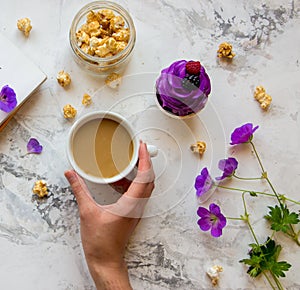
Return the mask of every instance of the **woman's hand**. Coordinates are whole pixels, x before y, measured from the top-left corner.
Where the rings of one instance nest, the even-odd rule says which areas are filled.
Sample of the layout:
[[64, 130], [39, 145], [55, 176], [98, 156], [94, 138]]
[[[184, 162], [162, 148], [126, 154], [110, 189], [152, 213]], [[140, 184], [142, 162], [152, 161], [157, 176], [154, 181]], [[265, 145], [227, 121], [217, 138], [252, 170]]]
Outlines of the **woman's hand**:
[[139, 155], [138, 173], [127, 191], [115, 204], [104, 206], [97, 204], [92, 197], [83, 179], [77, 175], [75, 171], [71, 170], [64, 173], [71, 186], [79, 207], [80, 217], [80, 224], [82, 244], [89, 269], [92, 277], [95, 282], [97, 289], [131, 289], [126, 265], [124, 261], [125, 248], [131, 235], [139, 221], [143, 213], [144, 208], [154, 188], [154, 174], [150, 158], [145, 143], [140, 142]]

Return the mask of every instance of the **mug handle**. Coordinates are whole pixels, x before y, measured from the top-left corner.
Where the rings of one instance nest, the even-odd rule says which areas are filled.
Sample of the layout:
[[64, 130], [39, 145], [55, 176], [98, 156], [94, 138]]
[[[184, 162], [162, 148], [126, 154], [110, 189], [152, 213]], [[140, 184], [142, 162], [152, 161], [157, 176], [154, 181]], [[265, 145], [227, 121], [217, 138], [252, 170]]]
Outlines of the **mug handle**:
[[147, 143], [147, 149], [151, 158], [154, 157], [156, 157], [158, 154], [158, 149], [157, 147], [153, 145], [148, 145]]

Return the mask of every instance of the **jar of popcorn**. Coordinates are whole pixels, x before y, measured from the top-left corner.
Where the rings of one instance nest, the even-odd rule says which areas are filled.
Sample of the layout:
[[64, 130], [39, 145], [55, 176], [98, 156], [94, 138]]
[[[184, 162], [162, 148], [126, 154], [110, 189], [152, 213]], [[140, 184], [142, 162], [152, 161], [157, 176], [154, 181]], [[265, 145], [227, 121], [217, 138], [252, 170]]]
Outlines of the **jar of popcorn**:
[[133, 21], [128, 12], [121, 5], [108, 1], [97, 1], [85, 5], [75, 16], [71, 25], [69, 34], [70, 44], [76, 61], [81, 68], [96, 75], [106, 75], [115, 72], [122, 72], [131, 57], [135, 45], [136, 37], [136, 33]]

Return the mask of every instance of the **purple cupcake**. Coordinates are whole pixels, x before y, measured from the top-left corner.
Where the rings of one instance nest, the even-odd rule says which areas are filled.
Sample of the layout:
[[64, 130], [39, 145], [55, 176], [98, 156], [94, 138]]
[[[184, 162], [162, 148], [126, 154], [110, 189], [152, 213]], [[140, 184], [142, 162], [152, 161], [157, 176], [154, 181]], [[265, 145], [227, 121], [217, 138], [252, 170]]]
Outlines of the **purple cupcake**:
[[183, 117], [195, 114], [204, 108], [211, 90], [210, 80], [204, 68], [199, 61], [192, 61], [180, 60], [174, 62], [168, 67], [162, 70], [160, 75], [156, 82], [156, 91], [157, 101], [164, 110], [175, 116]]

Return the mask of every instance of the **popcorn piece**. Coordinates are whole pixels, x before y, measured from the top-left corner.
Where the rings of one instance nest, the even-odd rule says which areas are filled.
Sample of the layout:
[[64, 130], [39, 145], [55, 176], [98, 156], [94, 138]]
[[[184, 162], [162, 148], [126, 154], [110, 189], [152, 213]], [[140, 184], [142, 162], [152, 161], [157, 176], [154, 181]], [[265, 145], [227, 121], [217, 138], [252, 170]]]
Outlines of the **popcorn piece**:
[[68, 104], [64, 106], [63, 109], [64, 114], [64, 118], [69, 119], [71, 119], [75, 117], [77, 113], [77, 110], [69, 104]]
[[121, 41], [128, 42], [129, 40], [130, 33], [128, 29], [124, 28], [125, 29], [121, 29], [116, 32], [112, 34], [112, 38], [113, 36], [117, 41]]
[[102, 57], [106, 57], [110, 52], [110, 51], [106, 44], [101, 45], [103, 46], [99, 46], [95, 52], [96, 55]]
[[39, 180], [37, 181], [36, 181], [32, 190], [34, 194], [38, 195], [41, 199], [42, 198], [48, 195], [48, 190], [46, 182], [43, 180]]
[[213, 266], [207, 270], [207, 274], [211, 280], [213, 286], [216, 286], [218, 284], [219, 278], [219, 273], [223, 271], [223, 268], [220, 266], [216, 265], [214, 266]]
[[206, 149], [206, 143], [203, 141], [197, 141], [196, 144], [192, 144], [190, 147], [191, 151], [196, 152], [194, 153], [199, 153], [201, 157], [202, 154], [203, 155]]
[[106, 45], [110, 52], [112, 52], [114, 54], [116, 53], [117, 47], [117, 42], [113, 37], [109, 37], [107, 40]]
[[106, 77], [105, 81], [106, 85], [110, 87], [111, 88], [116, 89], [121, 83], [121, 75], [116, 73], [112, 73]]
[[92, 37], [93, 36], [99, 36], [100, 34], [100, 23], [98, 21], [95, 21], [88, 23], [87, 30], [86, 32]]
[[272, 99], [272, 97], [266, 93], [265, 88], [262, 86], [257, 86], [254, 93], [254, 98], [259, 102], [262, 109], [267, 110], [271, 103]]
[[118, 16], [116, 16], [112, 18], [110, 22], [110, 29], [115, 32], [123, 28], [125, 24], [125, 22], [123, 18], [124, 17]]
[[122, 41], [118, 41], [117, 43], [117, 47], [116, 50], [117, 48], [117, 53], [122, 51], [123, 50], [124, 50], [127, 45], [127, 43]]
[[93, 49], [94, 48], [100, 47], [99, 46], [104, 44], [103, 40], [100, 39], [95, 36], [94, 36], [90, 38], [88, 44], [89, 42], [89, 46]]
[[108, 9], [103, 9], [99, 11], [99, 16], [100, 14], [101, 18], [104, 18], [108, 20], [112, 19], [115, 16], [112, 10]]
[[[115, 15], [113, 11], [109, 9], [103, 9], [96, 12], [91, 10], [87, 15], [86, 23], [82, 24], [78, 31], [76, 33], [76, 37], [78, 46], [86, 53], [90, 55], [97, 56], [101, 57], [101, 58], [113, 56], [125, 49], [128, 43], [130, 36], [130, 32], [129, 28], [125, 28], [125, 21], [121, 15]], [[89, 49], [87, 46], [88, 43]]]
[[84, 44], [89, 44], [90, 37], [89, 36], [84, 30], [78, 30], [80, 31], [76, 32], [77, 43], [80, 47], [81, 46]]
[[95, 51], [94, 49], [89, 46], [90, 45], [83, 43], [85, 44], [82, 44], [81, 48], [83, 51], [84, 52], [87, 54], [92, 55], [94, 55]]
[[90, 22], [98, 21], [99, 19], [99, 15], [93, 11], [90, 11], [87, 15], [87, 23], [92, 23]]
[[25, 36], [28, 37], [32, 28], [30, 19], [26, 17], [26, 18], [19, 19], [17, 22], [17, 28], [24, 33]]
[[231, 59], [235, 56], [235, 52], [234, 54], [232, 50], [232, 45], [226, 42], [219, 44], [219, 48], [217, 52], [218, 52], [218, 57], [221, 58], [226, 58]]
[[58, 83], [63, 87], [64, 87], [68, 86], [71, 82], [71, 80], [70, 75], [66, 72], [62, 70], [62, 71], [59, 72], [57, 78]]
[[87, 94], [84, 94], [82, 100], [82, 104], [85, 106], [89, 106], [92, 102], [91, 96]]

